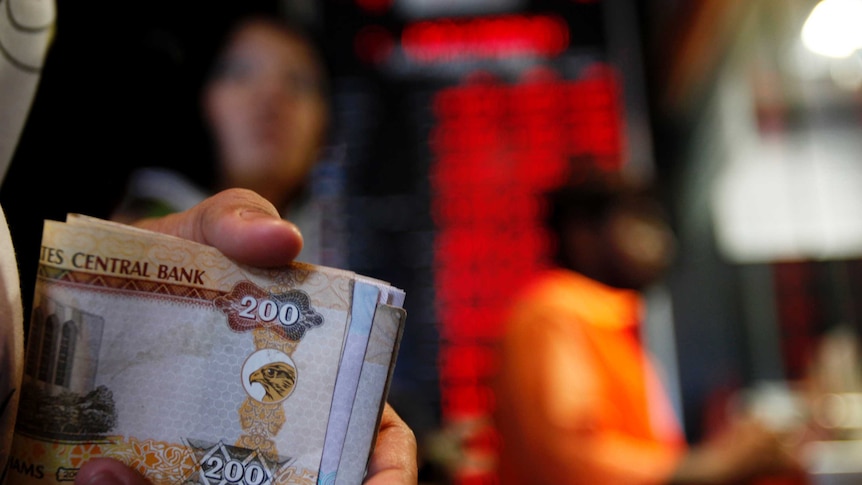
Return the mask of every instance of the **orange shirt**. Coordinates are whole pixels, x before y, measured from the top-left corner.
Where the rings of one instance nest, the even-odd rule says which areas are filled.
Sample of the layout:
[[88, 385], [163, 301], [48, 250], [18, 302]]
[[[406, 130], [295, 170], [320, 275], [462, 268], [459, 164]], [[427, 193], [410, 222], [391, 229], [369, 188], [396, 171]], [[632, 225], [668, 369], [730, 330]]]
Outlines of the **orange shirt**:
[[501, 341], [499, 374], [496, 385], [496, 424], [503, 442], [499, 468], [501, 484], [539, 485], [543, 484], [628, 485], [664, 483], [672, 473], [685, 447], [684, 439], [665, 394], [648, 359], [634, 336], [642, 305], [638, 293], [608, 287], [570, 271], [554, 270], [543, 273], [518, 298], [509, 317], [505, 334]]

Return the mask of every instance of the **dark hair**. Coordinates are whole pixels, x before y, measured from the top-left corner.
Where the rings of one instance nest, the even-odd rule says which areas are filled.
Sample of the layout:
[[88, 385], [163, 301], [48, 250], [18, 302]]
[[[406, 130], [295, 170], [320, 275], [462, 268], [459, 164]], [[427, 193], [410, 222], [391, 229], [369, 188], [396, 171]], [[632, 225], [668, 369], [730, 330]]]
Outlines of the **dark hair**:
[[300, 39], [310, 47], [317, 60], [322, 71], [322, 83], [323, 94], [326, 99], [330, 98], [329, 81], [332, 71], [324, 40], [320, 32], [311, 25], [296, 18], [283, 11], [281, 2], [270, 2], [232, 3], [230, 7], [222, 6], [214, 20], [209, 23], [207, 41], [202, 41], [196, 59], [199, 90], [206, 84], [218, 62], [221, 55], [229, 44], [234, 33], [248, 22], [258, 20], [266, 22]]
[[546, 193], [546, 212], [545, 223], [551, 237], [555, 239], [556, 250], [552, 256], [558, 264], [568, 265], [563, 249], [565, 233], [566, 229], [576, 225], [596, 233], [601, 230], [601, 226], [606, 222], [610, 214], [618, 211], [661, 219], [667, 222], [667, 218], [653, 189], [648, 187], [642, 187], [619, 184], [586, 184], [588, 185], [565, 186]]
[[558, 232], [564, 221], [574, 219], [585, 220], [599, 220], [605, 214], [613, 199], [612, 195], [605, 191], [586, 189], [562, 188], [547, 194], [548, 206], [547, 220], [549, 228]]

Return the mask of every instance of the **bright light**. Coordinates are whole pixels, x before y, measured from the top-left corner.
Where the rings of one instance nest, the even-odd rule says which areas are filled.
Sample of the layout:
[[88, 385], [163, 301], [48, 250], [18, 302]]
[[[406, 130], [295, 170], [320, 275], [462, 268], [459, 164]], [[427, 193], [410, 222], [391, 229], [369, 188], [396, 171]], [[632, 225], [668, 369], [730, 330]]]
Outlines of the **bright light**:
[[813, 9], [803, 26], [801, 34], [802, 40], [806, 47], [817, 54], [835, 58], [846, 58], [862, 47], [862, 31], [859, 27], [859, 23], [862, 18], [862, 0], [822, 0]]

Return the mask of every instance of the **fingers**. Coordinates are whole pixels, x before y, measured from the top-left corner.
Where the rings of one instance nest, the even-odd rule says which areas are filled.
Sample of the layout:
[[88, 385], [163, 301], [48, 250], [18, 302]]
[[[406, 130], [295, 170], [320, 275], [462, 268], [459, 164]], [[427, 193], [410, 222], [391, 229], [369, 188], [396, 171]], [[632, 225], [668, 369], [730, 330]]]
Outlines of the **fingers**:
[[364, 482], [365, 485], [414, 485], [418, 482], [417, 445], [416, 439], [412, 431], [388, 403], [386, 403], [383, 413], [376, 445], [370, 461], [367, 478]]
[[298, 255], [302, 247], [302, 237], [295, 225], [281, 218], [274, 206], [256, 193], [245, 189], [228, 189], [209, 198], [189, 210], [159, 218], [147, 219], [137, 222], [135, 226], [188, 239], [215, 247], [231, 259], [244, 264], [261, 267], [273, 267], [287, 265]]
[[722, 433], [706, 443], [715, 461], [724, 472], [724, 483], [731, 483], [769, 474], [798, 474], [802, 469], [798, 461], [781, 442], [780, 436], [758, 419], [751, 417], [738, 417], [732, 421]]
[[149, 481], [140, 474], [119, 461], [109, 458], [94, 458], [83, 465], [76, 476], [75, 485], [151, 485]]

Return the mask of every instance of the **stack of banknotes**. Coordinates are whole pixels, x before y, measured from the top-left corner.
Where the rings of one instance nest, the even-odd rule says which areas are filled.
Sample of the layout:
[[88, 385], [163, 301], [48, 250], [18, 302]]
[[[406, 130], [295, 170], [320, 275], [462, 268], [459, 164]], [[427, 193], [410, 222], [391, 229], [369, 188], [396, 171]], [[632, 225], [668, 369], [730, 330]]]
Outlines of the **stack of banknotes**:
[[12, 453], [6, 472], [6, 483], [42, 484], [71, 482], [84, 461], [97, 456], [115, 457], [140, 471], [155, 484], [361, 484], [387, 395], [405, 318], [403, 291], [384, 282], [347, 271], [299, 263], [273, 270], [238, 265], [210, 246], [79, 215], [69, 215], [66, 222], [46, 221], [27, 346], [25, 374]]

